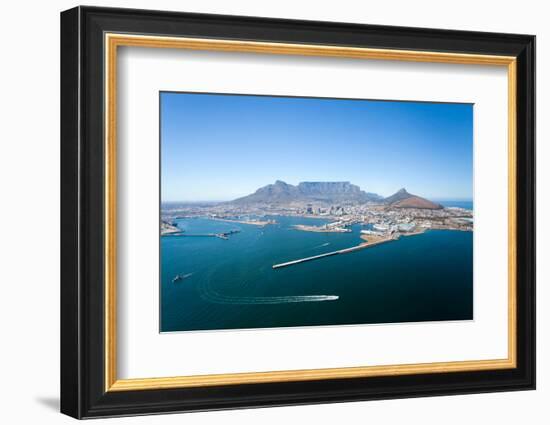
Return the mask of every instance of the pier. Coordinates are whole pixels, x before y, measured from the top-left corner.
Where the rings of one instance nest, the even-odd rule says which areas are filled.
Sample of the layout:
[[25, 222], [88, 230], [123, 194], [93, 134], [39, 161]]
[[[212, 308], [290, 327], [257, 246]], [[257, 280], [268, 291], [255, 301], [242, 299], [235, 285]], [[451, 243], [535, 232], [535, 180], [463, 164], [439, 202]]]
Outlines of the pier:
[[240, 232], [240, 230], [231, 230], [231, 231], [219, 233], [215, 233], [189, 234], [184, 232], [167, 234], [163, 236], [180, 237], [216, 237], [221, 239], [228, 240], [230, 235], [235, 234]]
[[273, 265], [272, 268], [275, 269], [290, 266], [292, 265], [314, 260], [326, 257], [335, 255], [340, 254], [340, 251], [334, 251], [322, 254], [321, 254], [314, 256], [304, 258], [291, 261], [283, 263]]
[[286, 267], [294, 265], [327, 257], [342, 254], [353, 252], [362, 249], [372, 246], [399, 239], [398, 236], [391, 236], [386, 238], [381, 239], [377, 239], [371, 242], [365, 242], [355, 246], [317, 255], [303, 258], [278, 264], [273, 265], [272, 268], [275, 269]]
[[182, 234], [179, 236], [192, 237], [215, 237], [226, 240], [228, 239], [228, 236], [226, 234], [220, 233], [208, 233], [204, 234]]

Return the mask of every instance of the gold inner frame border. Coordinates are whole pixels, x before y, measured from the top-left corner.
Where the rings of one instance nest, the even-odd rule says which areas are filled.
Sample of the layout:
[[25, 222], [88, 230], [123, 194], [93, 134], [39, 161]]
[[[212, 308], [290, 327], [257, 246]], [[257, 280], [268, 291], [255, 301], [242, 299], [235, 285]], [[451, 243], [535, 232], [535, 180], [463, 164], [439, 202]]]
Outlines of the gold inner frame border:
[[[516, 90], [517, 84], [516, 57], [508, 56], [402, 50], [265, 42], [138, 35], [106, 33], [104, 37], [105, 56], [104, 73], [105, 122], [104, 137], [105, 159], [105, 235], [104, 310], [105, 366], [104, 373], [105, 391], [128, 391], [280, 382], [404, 375], [428, 373], [442, 373], [491, 370], [516, 368], [517, 362], [516, 332], [517, 328], [516, 314], [517, 220], [516, 171], [517, 137], [516, 120]], [[119, 46], [180, 49], [250, 53], [313, 56], [417, 62], [505, 66], [508, 73], [508, 357], [504, 359], [443, 362], [353, 367], [293, 370], [183, 376], [117, 379], [116, 267], [117, 263], [116, 221], [117, 201], [116, 187], [117, 137], [117, 52]]]

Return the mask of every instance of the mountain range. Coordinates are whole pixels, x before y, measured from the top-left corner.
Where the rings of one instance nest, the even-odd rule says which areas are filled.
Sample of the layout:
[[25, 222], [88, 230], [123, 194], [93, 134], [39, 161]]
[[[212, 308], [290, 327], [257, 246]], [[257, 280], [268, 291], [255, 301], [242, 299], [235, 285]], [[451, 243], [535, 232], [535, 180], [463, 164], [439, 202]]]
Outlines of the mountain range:
[[295, 186], [278, 180], [274, 183], [260, 188], [250, 195], [234, 200], [233, 203], [243, 203], [247, 204], [256, 203], [271, 203], [312, 202], [317, 201], [333, 203], [360, 203], [380, 201], [384, 198], [376, 194], [362, 191], [359, 186], [351, 184], [350, 182], [302, 182]]
[[404, 188], [386, 198], [374, 193], [364, 191], [358, 186], [346, 181], [340, 182], [302, 182], [297, 185], [292, 185], [278, 179], [274, 184], [270, 184], [260, 188], [251, 194], [231, 201], [232, 204], [286, 204], [296, 202], [319, 202], [349, 204], [371, 203], [391, 205], [398, 208], [440, 209], [442, 206], [426, 199], [409, 193]]

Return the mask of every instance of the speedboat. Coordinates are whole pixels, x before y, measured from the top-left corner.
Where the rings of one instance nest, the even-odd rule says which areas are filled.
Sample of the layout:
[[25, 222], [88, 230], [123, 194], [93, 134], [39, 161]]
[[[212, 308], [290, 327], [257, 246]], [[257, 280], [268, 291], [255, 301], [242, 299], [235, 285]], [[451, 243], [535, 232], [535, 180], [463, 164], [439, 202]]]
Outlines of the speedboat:
[[182, 275], [178, 274], [172, 279], [172, 283], [177, 283], [175, 282], [181, 281], [191, 276], [194, 273], [190, 273]]

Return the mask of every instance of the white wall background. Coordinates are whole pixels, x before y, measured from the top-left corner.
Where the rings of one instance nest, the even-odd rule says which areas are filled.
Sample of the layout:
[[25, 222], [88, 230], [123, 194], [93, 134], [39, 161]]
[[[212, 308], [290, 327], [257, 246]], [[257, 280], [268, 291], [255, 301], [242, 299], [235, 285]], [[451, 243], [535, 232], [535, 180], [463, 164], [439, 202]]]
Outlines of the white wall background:
[[[3, 4], [0, 26], [2, 44], [0, 74], [0, 177], [2, 201], [0, 227], [1, 255], [0, 284], [4, 291], [0, 299], [0, 421], [8, 424], [31, 423], [70, 423], [71, 419], [58, 414], [59, 368], [59, 60], [59, 12], [78, 4], [70, 1], [56, 0], [47, 2], [15, 1]], [[529, 33], [537, 35], [538, 113], [538, 217], [550, 216], [550, 201], [545, 183], [550, 180], [550, 167], [543, 167], [550, 158], [550, 147], [545, 141], [550, 137], [550, 124], [543, 118], [549, 116], [550, 33], [544, 1], [481, 1], [464, 0], [457, 2], [426, 1], [360, 2], [349, 0], [332, 1], [184, 0], [157, 0], [95, 1], [95, 5], [160, 9], [229, 14], [487, 31]], [[345, 423], [432, 424], [497, 423], [502, 424], [528, 423], [537, 424], [548, 423], [550, 416], [546, 403], [550, 398], [550, 290], [545, 284], [549, 282], [550, 233], [541, 219], [538, 235], [538, 391], [307, 406], [117, 419], [109, 423], [142, 424], [146, 423], [237, 424], [315, 422], [321, 424]]]

